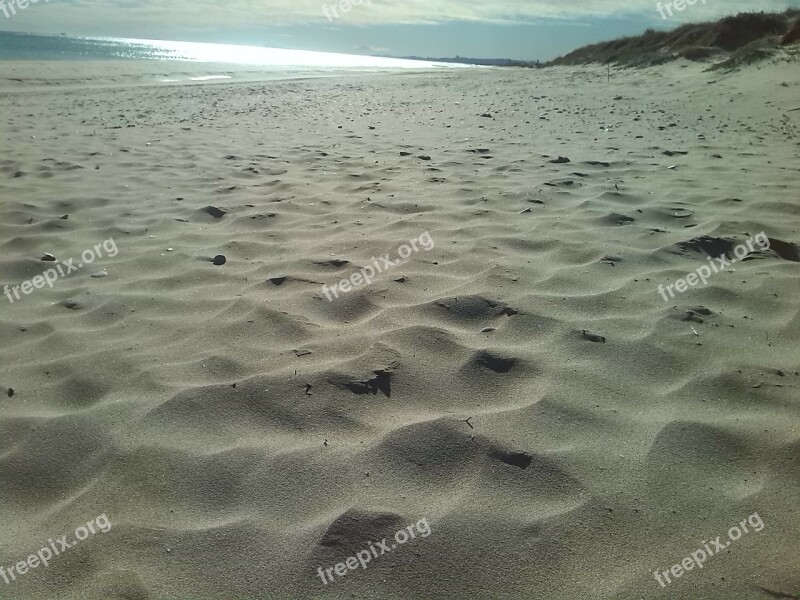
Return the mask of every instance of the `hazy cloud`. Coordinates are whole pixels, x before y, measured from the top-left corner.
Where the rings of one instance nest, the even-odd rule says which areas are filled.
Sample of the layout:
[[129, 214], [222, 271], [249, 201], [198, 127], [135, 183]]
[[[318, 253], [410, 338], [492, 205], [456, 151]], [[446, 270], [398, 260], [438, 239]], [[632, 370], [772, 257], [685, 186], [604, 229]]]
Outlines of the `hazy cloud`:
[[[105, 25], [115, 29], [126, 24], [140, 29], [147, 24], [189, 30], [215, 30], [262, 26], [331, 24], [322, 8], [339, 5], [333, 0], [153, 0], [52, 0], [48, 3], [32, 4], [3, 25], [9, 28], [39, 30], [44, 24], [81, 25], [95, 29]], [[655, 0], [468, 0], [363, 0], [362, 5], [354, 5], [346, 13], [338, 9], [339, 17], [332, 23], [343, 25], [412, 24], [433, 24], [451, 21], [464, 21], [494, 23], [511, 23], [540, 22], [547, 19], [571, 19], [597, 17], [649, 16], [657, 18]], [[681, 20], [705, 20], [746, 10], [781, 10], [787, 7], [800, 5], [800, 0], [707, 0], [705, 4], [699, 2], [676, 14], [671, 23], [677, 24]]]

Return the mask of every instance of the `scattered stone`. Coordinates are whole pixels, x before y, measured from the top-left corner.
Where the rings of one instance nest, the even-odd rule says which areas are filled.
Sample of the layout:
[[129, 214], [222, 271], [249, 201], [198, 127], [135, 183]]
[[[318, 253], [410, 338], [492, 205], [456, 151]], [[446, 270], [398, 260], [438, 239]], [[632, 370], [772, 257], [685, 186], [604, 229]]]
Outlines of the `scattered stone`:
[[91, 274], [90, 277], [95, 278], [100, 278], [105, 277], [109, 274], [104, 270], [102, 270]]
[[41, 261], [53, 262], [56, 261], [56, 257], [52, 254], [50, 253], [46, 253], [42, 256]]
[[212, 261], [214, 265], [219, 266], [224, 265], [227, 261], [226, 257], [225, 256], [220, 254], [215, 256]]
[[15, 392], [14, 389], [9, 387], [7, 390], [7, 393], [8, 397], [12, 397], [13, 396]]
[[606, 343], [606, 338], [602, 336], [592, 333], [586, 330], [582, 330], [582, 334], [583, 338], [592, 342], [602, 343]]
[[83, 308], [83, 305], [76, 299], [65, 299], [59, 303], [64, 307], [71, 310], [77, 310]]
[[499, 450], [495, 450], [490, 453], [491, 458], [498, 460], [506, 464], [517, 467], [523, 470], [527, 469], [533, 461], [533, 457], [529, 454], [524, 452], [510, 452]]
[[548, 162], [555, 164], [561, 164], [570, 163], [571, 161], [569, 158], [561, 156], [560, 156], [556, 159], [554, 159]]
[[227, 211], [224, 210], [217, 207], [211, 206], [207, 206], [202, 210], [213, 217], [218, 219], [223, 217]]
[[613, 213], [608, 216], [609, 220], [621, 226], [630, 223], [635, 222], [635, 219], [629, 216], [622, 214], [617, 213]]
[[493, 117], [490, 112], [489, 114], [487, 111], [487, 113], [483, 113], [479, 116], [481, 117], [486, 118], [493, 118]]
[[567, 178], [556, 179], [551, 181], [545, 182], [544, 185], [552, 187], [561, 186], [570, 186], [575, 184], [575, 181]]
[[66, 214], [62, 216], [61, 215], [60, 220], [67, 220], [69, 216], [70, 215]]
[[697, 314], [691, 310], [687, 310], [684, 315], [681, 319], [683, 321], [689, 322], [704, 323], [704, 319]]

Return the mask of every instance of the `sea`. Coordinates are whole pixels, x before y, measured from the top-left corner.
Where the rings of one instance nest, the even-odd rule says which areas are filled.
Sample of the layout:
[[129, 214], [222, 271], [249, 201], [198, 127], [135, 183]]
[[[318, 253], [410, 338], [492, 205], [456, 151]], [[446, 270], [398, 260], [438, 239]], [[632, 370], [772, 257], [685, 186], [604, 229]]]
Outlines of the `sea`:
[[63, 35], [45, 35], [0, 31], [0, 60], [88, 60], [139, 59], [159, 61], [165, 60], [240, 65], [280, 69], [292, 68], [337, 69], [421, 69], [461, 67], [463, 65], [381, 57], [239, 45], [121, 38], [98, 38]]

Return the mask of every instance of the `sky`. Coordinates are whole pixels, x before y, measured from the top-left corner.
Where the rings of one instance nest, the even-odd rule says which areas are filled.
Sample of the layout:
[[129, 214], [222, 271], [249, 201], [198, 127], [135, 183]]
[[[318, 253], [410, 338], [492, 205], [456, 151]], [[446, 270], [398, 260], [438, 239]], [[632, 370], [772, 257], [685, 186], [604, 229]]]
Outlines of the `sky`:
[[[655, 0], [361, 0], [357, 5], [351, 0], [44, 0], [19, 6], [33, 0], [0, 0], [0, 30], [39, 33], [224, 43], [359, 54], [398, 56], [508, 58], [527, 60], [548, 60], [585, 44], [641, 33], [647, 28], [670, 29], [687, 22], [711, 20], [744, 11], [776, 11], [791, 7], [800, 8], [800, 0], [697, 0], [664, 20]], [[15, 14], [7, 9], [14, 2]]]

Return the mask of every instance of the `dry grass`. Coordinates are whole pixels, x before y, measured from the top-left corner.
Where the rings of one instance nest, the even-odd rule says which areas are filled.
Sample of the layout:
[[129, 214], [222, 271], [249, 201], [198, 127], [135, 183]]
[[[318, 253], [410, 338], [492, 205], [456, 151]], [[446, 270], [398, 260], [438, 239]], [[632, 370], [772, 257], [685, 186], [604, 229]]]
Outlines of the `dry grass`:
[[554, 60], [549, 65], [571, 65], [592, 63], [615, 64], [620, 66], [637, 67], [659, 64], [680, 58], [702, 61], [718, 57], [731, 59], [736, 52], [744, 52], [735, 62], [740, 63], [748, 62], [749, 57], [757, 61], [771, 55], [768, 48], [777, 48], [779, 44], [796, 43], [800, 37], [800, 10], [790, 9], [782, 13], [748, 12], [724, 18], [716, 22], [686, 24], [668, 32], [648, 29], [641, 35], [586, 46]]

